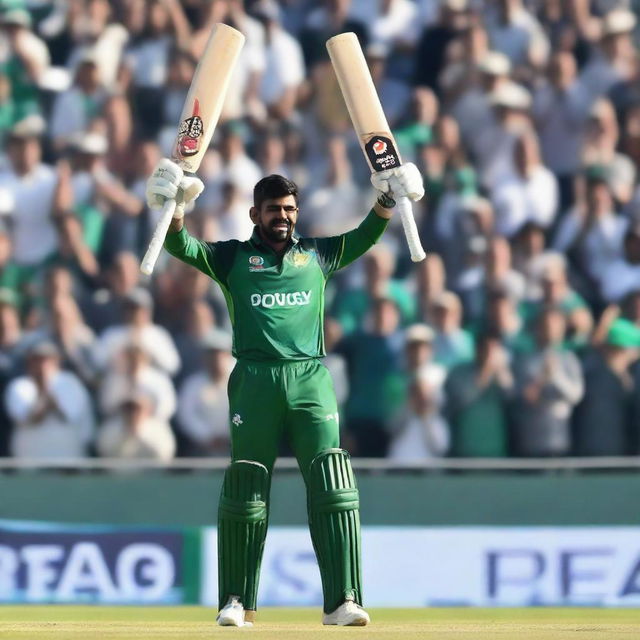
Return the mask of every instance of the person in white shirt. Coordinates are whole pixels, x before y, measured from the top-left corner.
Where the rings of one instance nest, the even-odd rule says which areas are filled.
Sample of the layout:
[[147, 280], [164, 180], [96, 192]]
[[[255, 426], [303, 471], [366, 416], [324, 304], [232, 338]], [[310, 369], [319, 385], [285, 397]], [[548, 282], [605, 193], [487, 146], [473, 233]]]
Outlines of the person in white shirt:
[[81, 58], [75, 72], [72, 86], [66, 90], [59, 93], [54, 100], [48, 129], [48, 133], [57, 151], [62, 151], [71, 136], [87, 130], [92, 120], [101, 114], [103, 106], [107, 98], [107, 93], [101, 81], [98, 65], [95, 51], [87, 50]]
[[133, 392], [143, 393], [153, 400], [152, 411], [152, 416], [161, 420], [169, 420], [176, 411], [176, 393], [172, 382], [168, 375], [150, 364], [150, 358], [141, 344], [134, 339], [125, 345], [120, 356], [103, 378], [98, 388], [98, 405], [102, 416], [110, 416], [116, 413], [125, 399]]
[[495, 8], [494, 13], [489, 13], [487, 22], [492, 48], [502, 52], [510, 58], [515, 67], [532, 65], [539, 67], [545, 64], [548, 56], [550, 46], [546, 35], [537, 19], [523, 4], [522, 0], [499, 0], [494, 4]]
[[152, 314], [153, 302], [150, 294], [147, 290], [137, 286], [123, 296], [125, 323], [107, 328], [99, 337], [95, 347], [94, 355], [97, 366], [102, 370], [107, 369], [122, 352], [132, 339], [136, 340], [148, 355], [153, 365], [159, 369], [170, 375], [175, 375], [180, 367], [180, 359], [172, 337], [166, 329], [152, 322]]
[[459, 93], [452, 104], [450, 111], [459, 124], [462, 137], [474, 154], [482, 138], [482, 132], [488, 128], [496, 125], [496, 114], [490, 103], [489, 96], [503, 85], [508, 83], [511, 70], [511, 64], [509, 60], [504, 54], [494, 51], [487, 51], [482, 57], [477, 64], [473, 66], [463, 79], [464, 83], [460, 88]]
[[590, 105], [583, 85], [576, 78], [577, 63], [573, 54], [565, 51], [553, 53], [548, 70], [548, 80], [543, 82], [534, 92], [532, 108], [535, 124], [539, 134], [544, 164], [558, 177], [561, 194], [561, 206], [565, 208], [574, 202], [573, 179], [580, 167], [580, 157], [584, 136], [584, 131]]
[[203, 368], [186, 379], [180, 389], [179, 396], [177, 421], [178, 427], [187, 440], [187, 455], [229, 455], [229, 407], [226, 390], [233, 361], [230, 354], [231, 346], [231, 335], [218, 329], [212, 329], [202, 341], [203, 355]]
[[431, 386], [424, 378], [416, 377], [410, 385], [408, 403], [406, 409], [397, 421], [397, 429], [393, 435], [389, 447], [387, 459], [394, 461], [419, 461], [445, 455], [450, 445], [449, 427], [440, 413], [438, 408], [439, 404], [434, 398]]
[[590, 111], [586, 129], [584, 142], [581, 152], [581, 160], [584, 167], [600, 166], [605, 168], [609, 186], [615, 199], [623, 205], [632, 199], [636, 176], [636, 170], [633, 163], [629, 157], [618, 151], [618, 146], [620, 135], [618, 120], [613, 105], [608, 99], [600, 98], [593, 105]]
[[27, 356], [27, 373], [10, 381], [5, 393], [6, 410], [13, 422], [14, 431], [11, 436], [10, 449], [11, 455], [18, 458], [44, 458], [48, 459], [85, 457], [94, 433], [94, 415], [89, 393], [77, 376], [60, 368], [60, 353], [52, 342], [41, 342], [31, 348]]
[[302, 48], [299, 42], [282, 27], [279, 5], [274, 0], [264, 0], [255, 5], [253, 13], [265, 25], [265, 66], [260, 85], [260, 97], [271, 117], [284, 120], [291, 118], [297, 105], [299, 90], [305, 78], [305, 69]]
[[586, 196], [584, 206], [578, 204], [562, 218], [552, 242], [553, 249], [561, 253], [574, 252], [577, 264], [584, 274], [590, 278], [593, 283], [597, 283], [604, 272], [622, 256], [623, 239], [628, 226], [628, 220], [616, 213], [610, 188], [605, 173], [594, 171], [586, 176]]
[[601, 272], [599, 279], [601, 295], [604, 300], [609, 303], [620, 302], [629, 294], [640, 289], [640, 225], [636, 223], [626, 231], [623, 242], [624, 252], [620, 258], [611, 262], [605, 270]]
[[168, 422], [153, 417], [152, 400], [143, 394], [138, 393], [128, 396], [122, 403], [119, 414], [111, 418], [101, 425], [97, 441], [97, 453], [102, 457], [137, 459], [149, 459], [161, 461], [170, 461], [175, 456], [176, 448], [175, 437]]
[[489, 96], [489, 101], [494, 110], [495, 120], [493, 126], [488, 126], [479, 133], [476, 139], [474, 151], [481, 184], [486, 188], [490, 190], [501, 176], [515, 172], [513, 147], [518, 136], [531, 127], [530, 115], [531, 97], [528, 91], [523, 87], [510, 81], [499, 85]]
[[607, 93], [617, 82], [629, 78], [633, 73], [634, 67], [635, 47], [633, 41], [633, 31], [637, 20], [631, 11], [624, 9], [619, 9], [608, 12], [603, 18], [601, 24], [601, 37], [598, 48], [581, 73], [580, 79], [589, 94], [588, 103], [592, 104], [597, 98]]
[[498, 233], [511, 238], [526, 222], [533, 222], [544, 228], [550, 228], [555, 218], [558, 206], [558, 188], [556, 178], [541, 162], [538, 141], [534, 131], [526, 131], [515, 140], [513, 155], [514, 172], [501, 175], [497, 180], [491, 194], [496, 216], [496, 229]]
[[13, 246], [13, 259], [19, 266], [37, 267], [54, 253], [58, 246], [57, 232], [53, 220], [55, 195], [58, 184], [58, 176], [54, 168], [42, 162], [42, 152], [41, 137], [45, 129], [45, 122], [40, 116], [32, 115], [16, 123], [9, 133], [6, 142], [6, 151], [9, 162], [5, 168], [0, 171], [0, 189], [9, 193], [13, 203], [13, 209], [9, 216]]

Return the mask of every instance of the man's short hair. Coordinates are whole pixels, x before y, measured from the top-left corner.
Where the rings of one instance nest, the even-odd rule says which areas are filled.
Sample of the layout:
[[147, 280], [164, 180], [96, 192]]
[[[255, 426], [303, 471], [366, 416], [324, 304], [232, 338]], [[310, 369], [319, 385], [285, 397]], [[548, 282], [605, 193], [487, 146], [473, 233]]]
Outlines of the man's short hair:
[[254, 206], [259, 209], [264, 201], [268, 199], [285, 197], [289, 195], [294, 196], [297, 206], [298, 202], [298, 188], [295, 183], [280, 175], [273, 174], [263, 178], [255, 184], [253, 194]]

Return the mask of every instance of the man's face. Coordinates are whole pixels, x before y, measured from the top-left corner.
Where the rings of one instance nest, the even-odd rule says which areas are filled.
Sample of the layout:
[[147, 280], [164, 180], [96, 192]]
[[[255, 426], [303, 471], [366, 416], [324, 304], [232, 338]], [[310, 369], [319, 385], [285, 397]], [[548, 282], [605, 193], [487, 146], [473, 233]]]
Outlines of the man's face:
[[250, 211], [250, 216], [253, 223], [258, 226], [261, 237], [270, 243], [280, 244], [289, 240], [295, 228], [297, 221], [298, 209], [294, 195], [288, 195], [283, 197], [267, 199], [261, 204], [260, 208], [252, 207]]
[[41, 148], [39, 140], [33, 136], [28, 138], [10, 138], [7, 147], [8, 155], [15, 171], [19, 174], [28, 174], [38, 165], [41, 159]]

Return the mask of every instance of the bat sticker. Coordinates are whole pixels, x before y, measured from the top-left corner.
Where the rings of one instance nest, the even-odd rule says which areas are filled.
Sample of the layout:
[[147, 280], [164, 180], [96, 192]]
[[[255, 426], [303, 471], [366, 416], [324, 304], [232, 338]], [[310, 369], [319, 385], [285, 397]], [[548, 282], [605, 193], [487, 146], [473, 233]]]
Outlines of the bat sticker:
[[398, 152], [395, 148], [393, 141], [388, 137], [376, 135], [367, 141], [364, 147], [366, 155], [373, 170], [377, 172], [396, 167], [401, 164]]
[[189, 157], [194, 155], [199, 151], [200, 143], [204, 128], [203, 122], [199, 115], [199, 101], [195, 98], [192, 116], [184, 120], [180, 125], [177, 140], [177, 155], [181, 157]]

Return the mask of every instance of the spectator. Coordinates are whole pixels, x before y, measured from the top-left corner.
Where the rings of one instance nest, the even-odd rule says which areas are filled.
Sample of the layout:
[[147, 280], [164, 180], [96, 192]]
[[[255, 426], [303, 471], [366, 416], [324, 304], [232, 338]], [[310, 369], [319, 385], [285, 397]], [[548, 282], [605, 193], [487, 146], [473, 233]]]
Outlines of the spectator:
[[97, 442], [97, 452], [102, 457], [134, 459], [151, 459], [165, 462], [170, 460], [174, 457], [176, 448], [175, 438], [168, 423], [153, 416], [152, 400], [141, 393], [129, 397], [124, 400], [117, 415], [109, 419], [100, 426]]
[[571, 413], [584, 394], [584, 382], [580, 363], [574, 354], [562, 349], [566, 327], [564, 316], [561, 311], [552, 308], [542, 311], [536, 323], [536, 335], [537, 351], [521, 355], [515, 360], [514, 367], [516, 386], [513, 419], [514, 432], [513, 437], [515, 455], [534, 457], [563, 456], [569, 453], [572, 446], [570, 428]]
[[584, 87], [577, 79], [577, 66], [574, 54], [560, 50], [552, 55], [548, 69], [548, 78], [536, 89], [533, 99], [533, 115], [540, 138], [543, 162], [555, 175], [558, 181], [560, 198], [560, 209], [564, 210], [573, 204], [575, 197], [573, 182], [580, 166], [585, 127], [590, 106]]
[[131, 73], [133, 90], [133, 101], [136, 126], [136, 130], [152, 135], [156, 135], [162, 125], [162, 109], [157, 108], [163, 101], [169, 58], [174, 34], [176, 43], [184, 49], [188, 46], [190, 28], [180, 3], [176, 0], [166, 0], [162, 2], [151, 2], [145, 4], [144, 26], [128, 48], [126, 55], [126, 63]]
[[469, 77], [462, 77], [458, 96], [449, 96], [454, 99], [451, 108], [451, 112], [459, 124], [463, 140], [475, 154], [477, 150], [481, 134], [484, 129], [495, 125], [495, 113], [490, 104], [489, 96], [508, 84], [511, 71], [511, 63], [508, 57], [501, 53], [494, 51], [487, 51], [469, 71]]
[[619, 140], [619, 127], [612, 104], [607, 100], [601, 97], [591, 108], [590, 115], [585, 132], [585, 137], [581, 155], [582, 164], [587, 170], [600, 169], [603, 173], [614, 197], [620, 204], [626, 204], [632, 197], [636, 173], [632, 162], [628, 157], [617, 151]]
[[599, 274], [599, 280], [601, 295], [608, 302], [618, 302], [631, 293], [637, 290], [640, 282], [640, 226], [637, 222], [627, 229], [623, 241], [623, 255], [610, 263], [604, 271]]
[[52, 141], [54, 147], [58, 152], [62, 151], [73, 137], [90, 129], [90, 125], [95, 118], [101, 115], [107, 98], [107, 93], [101, 79], [95, 50], [87, 49], [79, 60], [74, 74], [73, 83], [71, 87], [57, 95], [53, 104], [48, 134]]
[[119, 358], [115, 361], [113, 367], [106, 372], [101, 381], [98, 390], [98, 405], [101, 415], [105, 417], [113, 416], [119, 409], [126, 398], [132, 393], [143, 394], [153, 401], [151, 408], [151, 415], [162, 421], [169, 421], [176, 410], [177, 401], [174, 386], [167, 374], [151, 365], [150, 358], [142, 345], [134, 339], [124, 345]]
[[172, 376], [178, 371], [180, 364], [179, 356], [172, 338], [166, 329], [152, 322], [153, 301], [149, 292], [142, 288], [135, 288], [126, 295], [124, 313], [126, 322], [108, 328], [100, 335], [96, 344], [94, 355], [98, 366], [102, 370], [107, 369], [122, 352], [132, 338], [136, 339], [147, 354], [154, 366]]
[[434, 397], [433, 390], [427, 380], [417, 377], [410, 383], [408, 401], [405, 409], [398, 420], [396, 429], [392, 436], [387, 457], [390, 461], [403, 462], [422, 461], [430, 458], [443, 456], [449, 448], [449, 437], [448, 426], [439, 412], [439, 401]]
[[536, 17], [524, 5], [523, 0], [498, 0], [493, 14], [490, 14], [487, 21], [490, 40], [493, 48], [509, 57], [516, 67], [523, 67], [526, 73], [530, 67], [534, 69], [542, 67], [546, 62], [549, 51], [549, 43], [546, 35]]
[[513, 264], [515, 269], [524, 276], [525, 282], [524, 299], [533, 299], [540, 296], [538, 264], [539, 266], [540, 256], [544, 253], [546, 244], [544, 229], [532, 222], [527, 222], [512, 239], [513, 251]]
[[438, 115], [438, 101], [434, 93], [426, 87], [416, 87], [412, 94], [409, 115], [399, 122], [394, 131], [394, 137], [403, 157], [410, 161], [415, 155], [417, 147], [431, 142], [434, 136], [433, 127]]
[[184, 454], [193, 456], [229, 455], [229, 406], [226, 391], [227, 385], [233, 362], [230, 356], [231, 346], [231, 336], [225, 332], [213, 328], [201, 341], [201, 348], [203, 352], [203, 367], [186, 378], [179, 391], [177, 425], [185, 439]]
[[388, 298], [377, 298], [373, 302], [365, 327], [346, 336], [336, 348], [346, 358], [348, 369], [350, 394], [345, 407], [346, 423], [349, 435], [353, 438], [357, 456], [384, 457], [387, 453], [391, 423], [402, 403], [405, 391], [401, 363], [403, 336], [399, 329], [400, 315], [395, 302]]
[[581, 402], [576, 407], [573, 420], [574, 428], [574, 454], [581, 456], [623, 456], [633, 454], [632, 443], [637, 444], [638, 426], [632, 422], [632, 407], [637, 390], [636, 383], [631, 368], [640, 356], [640, 328], [628, 320], [617, 318], [610, 327], [605, 343], [586, 357], [584, 362], [585, 392]]
[[599, 45], [582, 72], [580, 80], [588, 92], [591, 103], [607, 92], [618, 82], [625, 79], [632, 73], [635, 49], [631, 35], [636, 23], [635, 16], [630, 11], [623, 9], [609, 11], [602, 19]]
[[32, 347], [27, 354], [26, 373], [13, 379], [5, 391], [5, 403], [13, 425], [10, 447], [11, 453], [14, 457], [25, 459], [77, 458], [86, 456], [89, 445], [93, 438], [94, 420], [90, 396], [81, 381], [72, 373], [60, 368], [60, 353], [53, 343], [42, 342]]
[[505, 175], [513, 175], [518, 173], [515, 163], [514, 145], [518, 137], [531, 126], [529, 112], [531, 104], [531, 97], [529, 91], [512, 81], [498, 86], [489, 96], [489, 101], [494, 111], [494, 124], [482, 130], [478, 136], [475, 151], [481, 184], [490, 190], [495, 186], [498, 179]]
[[51, 341], [57, 348], [60, 355], [62, 367], [76, 375], [90, 390], [96, 381], [97, 370], [93, 357], [95, 334], [85, 323], [77, 303], [69, 293], [69, 291], [52, 297], [45, 322], [23, 338], [27, 344], [35, 344], [45, 341]]
[[189, 301], [182, 307], [183, 323], [173, 334], [176, 346], [179, 353], [181, 365], [179, 373], [175, 378], [177, 384], [182, 382], [185, 378], [199, 371], [202, 367], [202, 343], [206, 336], [216, 328], [215, 314], [210, 304], [205, 299], [194, 299]]
[[470, 9], [468, 0], [443, 0], [440, 6], [440, 12], [436, 22], [426, 26], [418, 41], [416, 54], [415, 85], [428, 87], [438, 93], [438, 81], [445, 64], [445, 53], [449, 44], [470, 26]]
[[364, 258], [365, 264], [365, 286], [354, 290], [347, 290], [338, 302], [333, 314], [340, 324], [342, 331], [347, 335], [363, 325], [363, 320], [371, 311], [373, 301], [381, 297], [387, 297], [393, 301], [400, 313], [401, 324], [405, 326], [415, 318], [415, 304], [408, 290], [402, 282], [391, 278], [395, 266], [393, 252], [385, 244], [378, 244], [371, 248]]
[[419, 378], [428, 383], [430, 397], [439, 407], [443, 401], [443, 388], [447, 373], [445, 367], [433, 361], [435, 333], [429, 325], [417, 323], [408, 327], [405, 332], [405, 357], [407, 374], [410, 379]]
[[265, 52], [265, 68], [261, 78], [260, 93], [260, 99], [264, 104], [269, 116], [286, 121], [293, 117], [297, 104], [300, 90], [305, 77], [305, 69], [302, 48], [299, 42], [282, 27], [279, 5], [273, 0], [261, 0], [254, 5], [253, 13], [263, 24], [265, 28], [266, 43]]
[[51, 257], [57, 248], [57, 233], [52, 219], [55, 192], [57, 187], [58, 178], [54, 169], [42, 161], [41, 137], [46, 125], [41, 116], [31, 115], [16, 123], [8, 135], [6, 149], [9, 162], [7, 167], [0, 168], [0, 188], [5, 189], [10, 195], [14, 206], [10, 216], [14, 259], [19, 266], [28, 270], [31, 275]]
[[475, 360], [457, 365], [450, 372], [445, 385], [446, 399], [445, 413], [451, 429], [451, 455], [455, 457], [505, 457], [508, 452], [507, 401], [514, 385], [507, 352], [501, 344], [499, 336], [488, 332], [481, 335], [478, 341]]
[[556, 216], [558, 204], [558, 189], [555, 177], [542, 163], [537, 138], [534, 132], [528, 130], [517, 138], [513, 147], [515, 174], [504, 174], [498, 178], [491, 192], [491, 196], [496, 212], [496, 231], [509, 238], [513, 236], [523, 224], [531, 220], [546, 229], [550, 228]]
[[105, 287], [97, 288], [92, 294], [85, 307], [85, 316], [89, 324], [96, 333], [100, 334], [109, 327], [124, 323], [128, 295], [137, 287], [140, 275], [138, 259], [135, 254], [127, 250], [120, 250], [115, 256], [104, 274]]
[[603, 172], [595, 169], [586, 176], [586, 197], [584, 206], [578, 204], [562, 220], [553, 241], [553, 248], [557, 251], [572, 256], [583, 278], [588, 279], [582, 290], [593, 289], [593, 286], [600, 278], [622, 254], [623, 240], [628, 224], [626, 219], [616, 213], [609, 185]]
[[361, 210], [361, 200], [362, 196], [353, 178], [351, 163], [349, 158], [345, 139], [341, 136], [332, 136], [327, 143], [328, 160], [323, 181], [311, 186], [302, 204], [307, 215], [311, 226], [310, 233], [314, 235], [331, 235], [344, 232], [357, 225], [356, 218], [357, 212]]
[[459, 297], [449, 291], [444, 291], [433, 303], [433, 318], [436, 335], [434, 343], [434, 349], [435, 361], [449, 369], [457, 365], [473, 360], [474, 354], [474, 346], [473, 339], [470, 333], [461, 327], [462, 313], [462, 308]]
[[5, 3], [5, 7], [0, 14], [0, 31], [4, 37], [5, 49], [0, 55], [0, 63], [8, 76], [12, 92], [11, 98], [16, 111], [15, 119], [20, 120], [41, 111], [38, 98], [38, 86], [50, 64], [50, 54], [45, 44], [32, 30], [32, 20], [30, 14], [17, 3], [15, 7], [6, 6], [10, 3]]
[[583, 347], [587, 344], [593, 328], [593, 319], [586, 301], [575, 291], [569, 286], [566, 261], [561, 254], [549, 252], [542, 256], [537, 267], [541, 296], [521, 303], [520, 312], [529, 330], [533, 327], [537, 317], [543, 309], [551, 307], [558, 309], [563, 313], [567, 327], [566, 346], [576, 349]]

